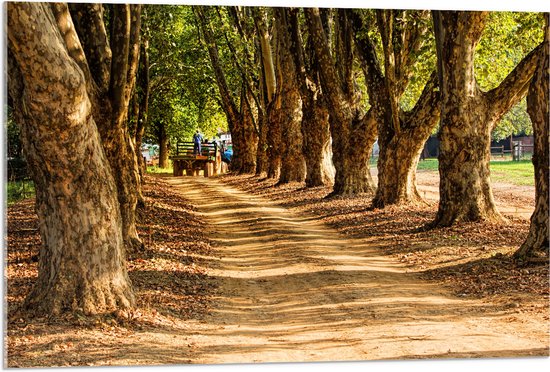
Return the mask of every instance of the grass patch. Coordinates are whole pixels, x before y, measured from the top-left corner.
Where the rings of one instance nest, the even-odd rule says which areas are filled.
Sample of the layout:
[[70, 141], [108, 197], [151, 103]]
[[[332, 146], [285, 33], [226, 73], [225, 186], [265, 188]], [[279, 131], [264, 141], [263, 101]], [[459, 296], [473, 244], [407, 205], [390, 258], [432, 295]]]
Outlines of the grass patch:
[[438, 171], [438, 159], [436, 158], [431, 158], [423, 160], [419, 160], [417, 168], [417, 170], [421, 170]]
[[491, 179], [494, 181], [511, 183], [515, 185], [524, 186], [534, 186], [535, 183], [534, 178], [534, 166], [530, 160], [524, 160], [520, 161], [494, 161], [490, 163], [491, 173]]
[[171, 163], [172, 162], [169, 162], [169, 166], [166, 168], [161, 168], [157, 166], [148, 166], [147, 169], [147, 173], [154, 174], [163, 174], [168, 173], [172, 174], [173, 172], [173, 167]]
[[[519, 186], [534, 186], [534, 167], [531, 161], [532, 160], [510, 161], [495, 160], [490, 162], [491, 177], [492, 181], [499, 182], [504, 182]], [[438, 159], [427, 159], [419, 161], [417, 170], [438, 171]]]
[[8, 206], [13, 204], [21, 200], [33, 197], [35, 194], [34, 184], [33, 181], [27, 180], [22, 181], [8, 181], [7, 186], [7, 198]]

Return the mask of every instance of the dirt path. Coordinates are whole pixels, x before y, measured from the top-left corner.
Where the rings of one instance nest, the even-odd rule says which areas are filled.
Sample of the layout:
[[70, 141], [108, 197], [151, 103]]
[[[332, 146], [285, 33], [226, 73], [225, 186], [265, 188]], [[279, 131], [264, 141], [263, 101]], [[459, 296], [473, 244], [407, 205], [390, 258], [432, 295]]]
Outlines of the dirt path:
[[196, 205], [201, 215], [210, 226], [210, 232], [222, 257], [212, 265], [211, 275], [219, 285], [211, 314], [188, 333], [185, 342], [194, 349], [188, 356], [192, 363], [231, 363], [365, 360], [405, 358], [449, 358], [548, 355], [548, 329], [513, 310], [514, 304], [504, 307], [478, 301], [458, 299], [434, 285], [421, 281], [415, 274], [407, 273], [401, 265], [377, 254], [377, 241], [350, 239], [310, 217], [305, 217], [260, 198], [227, 187], [214, 178], [165, 178]]

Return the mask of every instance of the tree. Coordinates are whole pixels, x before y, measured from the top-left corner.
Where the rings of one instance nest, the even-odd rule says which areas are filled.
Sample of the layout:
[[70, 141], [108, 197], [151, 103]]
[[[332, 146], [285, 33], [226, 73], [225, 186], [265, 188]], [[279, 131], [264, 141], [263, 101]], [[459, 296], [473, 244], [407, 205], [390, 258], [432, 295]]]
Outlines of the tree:
[[293, 41], [291, 51], [294, 61], [302, 104], [302, 119], [301, 126], [303, 149], [306, 167], [306, 187], [313, 187], [325, 185], [330, 185], [333, 181], [333, 176], [330, 167], [332, 160], [330, 156], [330, 140], [329, 115], [324, 96], [321, 88], [319, 67], [314, 58], [314, 47], [310, 36], [305, 47], [302, 39], [297, 10], [290, 13], [290, 14], [291, 37]]
[[434, 226], [448, 226], [458, 222], [487, 220], [499, 222], [505, 220], [495, 207], [490, 181], [489, 163], [490, 159], [490, 139], [491, 131], [505, 113], [525, 95], [536, 66], [542, 55], [542, 44], [527, 55], [497, 87], [485, 92], [480, 89], [476, 81], [474, 70], [474, 62], [475, 48], [481, 37], [487, 18], [488, 12], [433, 11], [438, 65], [439, 84], [441, 91], [441, 106], [439, 167], [440, 177], [440, 200], [438, 212], [434, 222]]
[[544, 262], [547, 262], [549, 251], [549, 184], [549, 123], [550, 119], [549, 104], [549, 90], [550, 68], [549, 64], [550, 54], [550, 15], [545, 13], [546, 23], [544, 30], [544, 57], [540, 59], [537, 69], [530, 85], [527, 100], [528, 112], [533, 124], [535, 141], [533, 158], [533, 162], [535, 170], [536, 202], [535, 210], [531, 218], [530, 230], [525, 241], [515, 254], [515, 257], [524, 260], [535, 260], [540, 254], [545, 255]]
[[315, 58], [320, 68], [321, 84], [330, 114], [330, 129], [332, 138], [333, 160], [336, 173], [332, 195], [350, 195], [374, 191], [375, 187], [370, 175], [368, 162], [376, 134], [376, 121], [372, 115], [366, 115], [362, 107], [359, 94], [356, 88], [353, 69], [354, 65], [353, 40], [351, 25], [345, 10], [338, 10], [336, 20], [335, 53], [338, 57], [338, 64], [331, 51], [329, 39], [323, 25], [319, 8], [305, 8], [306, 20], [315, 51]]
[[246, 140], [246, 135], [241, 135], [250, 131], [246, 128], [242, 125], [250, 125], [251, 119], [244, 120], [243, 113], [248, 115], [251, 111], [249, 104], [246, 100], [248, 92], [242, 91], [241, 97], [242, 101], [239, 109], [236, 103], [228, 84], [226, 77], [220, 58], [218, 49], [208, 17], [212, 7], [207, 7], [195, 6], [193, 8], [195, 13], [210, 57], [211, 63], [219, 90], [221, 105], [226, 115], [229, 128], [232, 134], [233, 150], [232, 165], [232, 169], [239, 173], [253, 173], [255, 170], [255, 156], [248, 156], [253, 153], [249, 146], [254, 146], [257, 144]]
[[280, 113], [279, 117], [281, 129], [281, 166], [278, 184], [293, 182], [302, 182], [306, 176], [306, 168], [302, 148], [302, 134], [301, 130], [302, 112], [302, 103], [299, 90], [295, 63], [292, 53], [296, 49], [298, 41], [292, 37], [291, 18], [296, 16], [297, 8], [275, 8], [275, 24], [277, 28], [278, 56], [277, 70], [278, 68], [280, 78], [277, 85], [277, 93], [280, 98]]
[[381, 39], [384, 65], [380, 64], [375, 45], [370, 37], [366, 23], [357, 11], [350, 10], [349, 14], [353, 22], [355, 38], [364, 68], [371, 107], [369, 113], [376, 118], [378, 129], [378, 143], [380, 149], [378, 163], [378, 185], [373, 202], [374, 207], [381, 208], [389, 204], [418, 203], [421, 199], [416, 188], [416, 167], [425, 142], [436, 125], [440, 112], [438, 104], [439, 94], [435, 72], [428, 76], [418, 99], [409, 111], [404, 110], [401, 101], [414, 73], [419, 73], [413, 69], [421, 57], [429, 61], [430, 45], [427, 35], [429, 12], [422, 11], [376, 10], [376, 18]]
[[101, 4], [70, 4], [70, 15], [64, 4], [52, 5], [56, 17], [62, 21], [67, 18], [74, 20], [76, 34], [72, 36], [81, 40], [83, 53], [79, 62], [87, 77], [88, 93], [92, 102], [93, 114], [101, 136], [103, 146], [110, 163], [117, 186], [117, 194], [121, 209], [124, 241], [129, 251], [135, 251], [143, 246], [136, 229], [136, 206], [141, 193], [137, 155], [129, 134], [127, 124], [129, 103], [136, 80], [139, 54], [139, 39], [141, 19], [141, 5], [114, 5], [110, 8], [110, 35], [107, 34], [104, 19], [104, 10]]
[[36, 189], [36, 211], [39, 217], [42, 242], [39, 257], [39, 274], [34, 287], [25, 302], [28, 308], [43, 314], [58, 314], [64, 311], [80, 310], [90, 314], [131, 307], [135, 301], [131, 283], [126, 272], [122, 221], [116, 185], [95, 121], [93, 102], [89, 94], [91, 81], [82, 48], [67, 8], [59, 4], [37, 3], [9, 3], [8, 8], [9, 73], [8, 80], [10, 96], [14, 104], [16, 119], [21, 127], [23, 148]]
[[268, 173], [268, 160], [267, 156], [268, 142], [267, 136], [269, 128], [268, 127], [269, 109], [276, 93], [276, 83], [274, 59], [270, 41], [272, 36], [268, 33], [267, 18], [267, 12], [265, 8], [257, 7], [253, 7], [251, 11], [253, 15], [257, 38], [259, 39], [259, 46], [261, 58], [260, 97], [263, 103], [263, 110], [258, 113], [259, 141], [257, 151], [256, 174], [260, 175], [264, 173]]

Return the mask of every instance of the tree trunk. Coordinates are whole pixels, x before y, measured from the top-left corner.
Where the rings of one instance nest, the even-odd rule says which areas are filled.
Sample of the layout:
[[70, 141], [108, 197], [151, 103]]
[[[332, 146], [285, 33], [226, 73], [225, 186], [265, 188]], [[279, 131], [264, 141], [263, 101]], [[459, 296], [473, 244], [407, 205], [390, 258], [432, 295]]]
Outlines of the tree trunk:
[[[141, 22], [141, 5], [113, 5], [111, 17], [111, 35], [108, 39], [104, 25], [102, 5], [93, 4], [71, 4], [71, 12], [74, 18], [78, 35], [83, 41], [83, 46], [93, 72], [90, 79], [94, 79], [97, 89], [87, 89], [92, 98], [94, 118], [100, 133], [103, 147], [108, 158], [115, 178], [123, 223], [123, 237], [128, 250], [133, 251], [144, 247], [136, 231], [136, 208], [138, 200], [142, 199], [137, 156], [127, 128], [128, 106], [135, 82], [139, 51], [139, 37]], [[51, 5], [56, 8], [64, 5]]]
[[310, 38], [306, 49], [304, 48], [299, 25], [297, 11], [291, 11], [290, 16], [290, 25], [292, 41], [291, 53], [294, 60], [302, 104], [302, 117], [301, 128], [303, 143], [302, 148], [306, 166], [306, 187], [312, 187], [328, 185], [334, 182], [329, 169], [333, 167], [331, 156], [328, 149], [330, 145], [329, 115], [325, 100], [322, 94], [319, 76], [319, 67], [314, 58], [314, 48]]
[[136, 154], [138, 154], [140, 174], [142, 183], [144, 182], [143, 175], [146, 170], [146, 165], [141, 152], [143, 137], [148, 124], [148, 112], [150, 89], [149, 62], [148, 47], [148, 40], [146, 39], [142, 41], [141, 50], [140, 65], [138, 79], [139, 92], [138, 95], [139, 115], [136, 124], [135, 140]]
[[251, 94], [244, 83], [243, 86], [243, 91], [241, 101], [241, 115], [242, 119], [241, 126], [242, 140], [238, 143], [240, 144], [239, 148], [240, 164], [239, 173], [244, 174], [255, 173], [256, 167], [256, 159], [258, 143], [258, 136], [254, 124], [254, 118], [250, 102]]
[[281, 109], [280, 116], [282, 153], [281, 160], [281, 169], [278, 183], [281, 184], [292, 182], [301, 182], [305, 179], [306, 173], [305, 162], [302, 149], [303, 142], [301, 129], [302, 111], [301, 99], [296, 74], [296, 68], [292, 54], [292, 50], [296, 49], [296, 45], [292, 45], [298, 40], [293, 40], [289, 23], [290, 13], [298, 11], [285, 8], [277, 8], [275, 11], [276, 19], [276, 23], [278, 27], [277, 33], [280, 73], [282, 77], [279, 81], [278, 89], [281, 99]]
[[329, 120], [329, 116], [327, 108], [317, 99], [313, 97], [309, 97], [309, 102], [303, 101], [303, 116], [301, 125], [303, 138], [303, 151], [305, 159], [306, 169], [306, 180], [305, 178], [306, 187], [315, 187], [319, 186], [330, 185], [333, 181], [330, 170], [332, 160], [329, 156], [330, 137]]
[[353, 47], [351, 26], [344, 11], [339, 10], [337, 20], [338, 31], [336, 37], [339, 62], [336, 67], [329, 46], [329, 41], [322, 25], [319, 9], [315, 8], [305, 9], [308, 26], [315, 50], [315, 57], [319, 67], [323, 92], [326, 98], [330, 117], [330, 128], [332, 139], [333, 162], [335, 169], [335, 178], [333, 192], [329, 195], [352, 195], [367, 192], [373, 192], [375, 188], [370, 174], [368, 161], [376, 135], [376, 122], [371, 115], [367, 116], [362, 110], [355, 86], [353, 75]]
[[161, 125], [160, 127], [158, 140], [159, 144], [159, 168], [164, 168], [162, 169], [168, 168], [169, 165], [168, 160], [169, 154], [168, 141], [168, 137], [164, 125]]
[[268, 165], [267, 178], [278, 179], [280, 174], [281, 160], [281, 132], [280, 117], [282, 113], [281, 110], [281, 102], [280, 95], [276, 94], [274, 98], [267, 108], [268, 118], [267, 151]]
[[547, 262], [549, 251], [549, 168], [550, 161], [549, 156], [549, 122], [550, 118], [549, 107], [549, 90], [550, 68], [549, 64], [550, 48], [550, 22], [548, 13], [545, 13], [545, 22], [544, 57], [539, 64], [530, 86], [527, 98], [527, 109], [533, 125], [535, 141], [534, 146], [533, 162], [535, 171], [536, 199], [535, 210], [531, 218], [531, 223], [529, 233], [525, 241], [515, 254], [515, 257], [524, 260], [535, 260], [541, 256], [545, 257], [543, 262]]
[[[116, 187], [92, 114], [85, 76], [70, 55], [57, 27], [49, 3], [9, 3], [8, 8], [8, 34], [10, 54], [9, 75], [10, 94], [17, 104], [17, 119], [22, 129], [22, 138], [26, 156], [36, 189], [36, 205], [42, 242], [39, 258], [39, 272], [37, 280], [25, 303], [28, 308], [45, 315], [58, 314], [65, 311], [82, 311], [89, 315], [133, 306], [135, 299], [125, 265], [125, 253]], [[64, 25], [72, 29], [70, 16]]]
[[399, 120], [399, 132], [388, 130], [392, 125], [386, 121], [379, 123], [379, 133], [385, 133], [379, 137], [380, 150], [378, 164], [378, 188], [372, 203], [374, 207], [381, 208], [391, 204], [415, 204], [423, 201], [417, 190], [416, 183], [416, 171], [419, 159], [425, 143], [433, 129], [437, 124], [439, 117], [439, 91], [437, 87], [436, 74], [434, 73], [428, 81], [420, 98], [412, 111], [407, 113], [401, 112]]
[[474, 52], [481, 35], [488, 12], [433, 11], [441, 92], [441, 109], [439, 166], [440, 178], [440, 204], [433, 226], [448, 226], [457, 222], [486, 220], [497, 222], [506, 221], [497, 210], [494, 202], [490, 180], [490, 135], [493, 128], [505, 112], [524, 96], [542, 50], [540, 46], [523, 59], [520, 63], [497, 88], [485, 93], [480, 90], [474, 77]]
[[410, 16], [406, 12], [393, 10], [377, 10], [378, 29], [382, 39], [384, 58], [383, 69], [379, 61], [375, 45], [370, 39], [366, 24], [357, 10], [349, 10], [348, 14], [352, 20], [357, 48], [360, 54], [362, 66], [364, 71], [372, 114], [378, 123], [378, 144], [380, 149], [378, 161], [378, 185], [372, 207], [381, 208], [390, 204], [416, 203], [422, 201], [416, 187], [416, 168], [422, 147], [439, 118], [439, 96], [436, 86], [436, 75], [432, 74], [415, 106], [409, 113], [399, 108], [399, 101], [409, 82], [414, 63], [425, 38], [426, 25], [418, 20], [430, 15], [426, 12], [415, 12], [414, 16]]

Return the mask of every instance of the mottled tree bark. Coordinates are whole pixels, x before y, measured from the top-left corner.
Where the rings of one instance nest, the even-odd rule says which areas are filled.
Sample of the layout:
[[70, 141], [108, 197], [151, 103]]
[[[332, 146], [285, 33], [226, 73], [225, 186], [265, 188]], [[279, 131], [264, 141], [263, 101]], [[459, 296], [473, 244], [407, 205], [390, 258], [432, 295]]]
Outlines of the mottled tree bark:
[[[141, 5], [113, 5], [112, 9], [110, 37], [108, 37], [103, 21], [103, 9], [101, 4], [82, 4], [71, 4], [70, 8], [79, 38], [83, 40], [83, 48], [92, 73], [93, 85], [97, 88], [92, 90], [93, 114], [102, 139], [102, 144], [110, 163], [117, 186], [117, 193], [121, 208], [124, 241], [129, 251], [135, 251], [143, 246], [136, 229], [136, 208], [138, 200], [142, 199], [137, 155], [128, 131], [127, 123], [129, 102], [134, 87], [139, 57], [139, 37], [141, 22]], [[54, 9], [63, 5], [53, 4]]]
[[143, 175], [146, 169], [146, 165], [141, 153], [141, 148], [145, 131], [148, 125], [148, 113], [150, 90], [149, 59], [148, 48], [148, 40], [144, 39], [141, 45], [141, 51], [140, 66], [138, 76], [138, 85], [139, 89], [137, 94], [138, 98], [139, 113], [136, 124], [135, 137], [135, 142], [136, 152], [139, 157], [139, 161], [138, 161], [142, 183], [144, 182]]
[[438, 59], [438, 67], [441, 91], [441, 107], [439, 168], [440, 176], [440, 201], [437, 215], [433, 225], [438, 226], [448, 226], [457, 222], [486, 220], [500, 222], [506, 221], [496, 208], [491, 187], [489, 166], [490, 158], [490, 135], [493, 128], [503, 115], [526, 94], [528, 86], [542, 52], [542, 44], [525, 57], [497, 88], [487, 92], [482, 92], [476, 82], [474, 72], [474, 52], [485, 24], [488, 12], [433, 11]]
[[306, 173], [305, 161], [302, 150], [302, 134], [301, 130], [302, 112], [302, 107], [296, 72], [297, 71], [292, 54], [296, 47], [294, 44], [297, 40], [293, 40], [289, 23], [291, 14], [297, 11], [297, 9], [282, 8], [276, 8], [275, 15], [277, 28], [278, 53], [280, 72], [281, 78], [277, 87], [281, 100], [280, 122], [281, 128], [281, 167], [278, 184], [282, 184], [292, 182], [301, 182], [305, 179]]
[[269, 118], [268, 107], [272, 101], [275, 94], [276, 86], [275, 70], [269, 32], [267, 26], [267, 12], [258, 7], [252, 8], [255, 25], [259, 41], [262, 64], [261, 73], [261, 82], [260, 87], [263, 104], [263, 110], [261, 110], [258, 120], [259, 132], [259, 140], [257, 152], [256, 171], [256, 175], [260, 175], [264, 173], [268, 173], [268, 154], [267, 156], [268, 144]]
[[242, 121], [241, 125], [242, 131], [242, 139], [239, 157], [240, 162], [239, 173], [254, 173], [256, 170], [256, 152], [258, 145], [258, 137], [254, 122], [254, 115], [252, 111], [250, 99], [251, 99], [251, 93], [245, 84], [243, 84], [241, 99], [241, 107]]
[[272, 102], [267, 107], [268, 124], [267, 143], [267, 148], [268, 168], [267, 177], [273, 179], [277, 179], [279, 178], [281, 163], [281, 140], [282, 136], [281, 132], [280, 117], [282, 113], [281, 108], [281, 101], [280, 94], [276, 93]]
[[549, 110], [550, 52], [550, 16], [546, 12], [545, 19], [544, 57], [540, 61], [530, 86], [527, 98], [527, 110], [532, 122], [535, 141], [534, 146], [533, 162], [535, 170], [536, 200], [535, 210], [531, 218], [531, 224], [527, 238], [515, 254], [516, 258], [527, 261], [541, 259], [547, 263], [549, 251], [549, 166], [550, 162], [549, 155], [549, 128], [550, 114]]
[[[75, 53], [61, 36], [50, 5], [43, 3], [8, 3], [9, 81], [10, 95], [16, 104], [17, 119], [21, 126], [24, 149], [36, 190], [36, 206], [42, 243], [39, 258], [39, 272], [37, 280], [25, 303], [28, 308], [45, 315], [58, 314], [65, 311], [82, 311], [90, 315], [133, 306], [135, 299], [125, 264], [125, 249], [122, 232], [122, 223], [115, 182], [95, 123], [85, 74], [69, 53]], [[66, 16], [64, 25], [65, 32], [73, 28], [71, 18]], [[79, 43], [71, 46], [81, 48]]]
[[319, 67], [323, 91], [326, 98], [330, 117], [330, 127], [332, 139], [333, 162], [335, 167], [335, 180], [332, 195], [352, 195], [367, 192], [373, 192], [375, 188], [369, 170], [368, 161], [376, 135], [376, 121], [372, 115], [368, 116], [363, 112], [353, 78], [353, 43], [351, 26], [344, 10], [338, 10], [336, 40], [336, 52], [340, 59], [336, 66], [329, 47], [329, 41], [322, 24], [318, 8], [305, 9], [308, 26], [315, 50], [315, 57]]
[[422, 46], [428, 22], [422, 22], [423, 18], [429, 16], [424, 12], [406, 13], [410, 11], [377, 10], [378, 28], [383, 40], [384, 68], [380, 64], [375, 47], [369, 37], [366, 26], [358, 11], [350, 10], [349, 14], [353, 22], [356, 43], [359, 50], [367, 84], [372, 114], [376, 117], [378, 133], [379, 154], [378, 165], [378, 185], [373, 202], [373, 207], [380, 208], [390, 204], [420, 203], [421, 199], [416, 187], [416, 168], [422, 147], [439, 119], [439, 93], [437, 89], [437, 78], [434, 73], [428, 80], [421, 96], [414, 107], [410, 112], [406, 112], [399, 107], [399, 102], [409, 82], [418, 51]]
[[306, 187], [313, 187], [333, 184], [333, 180], [331, 176], [332, 158], [326, 159], [329, 153], [330, 140], [329, 115], [325, 100], [322, 93], [319, 75], [319, 67], [314, 58], [314, 48], [310, 38], [307, 48], [303, 47], [297, 13], [297, 11], [290, 12], [290, 21], [291, 33], [293, 41], [291, 50], [295, 65], [302, 105], [302, 120], [301, 124], [302, 138], [302, 146], [306, 167]]

